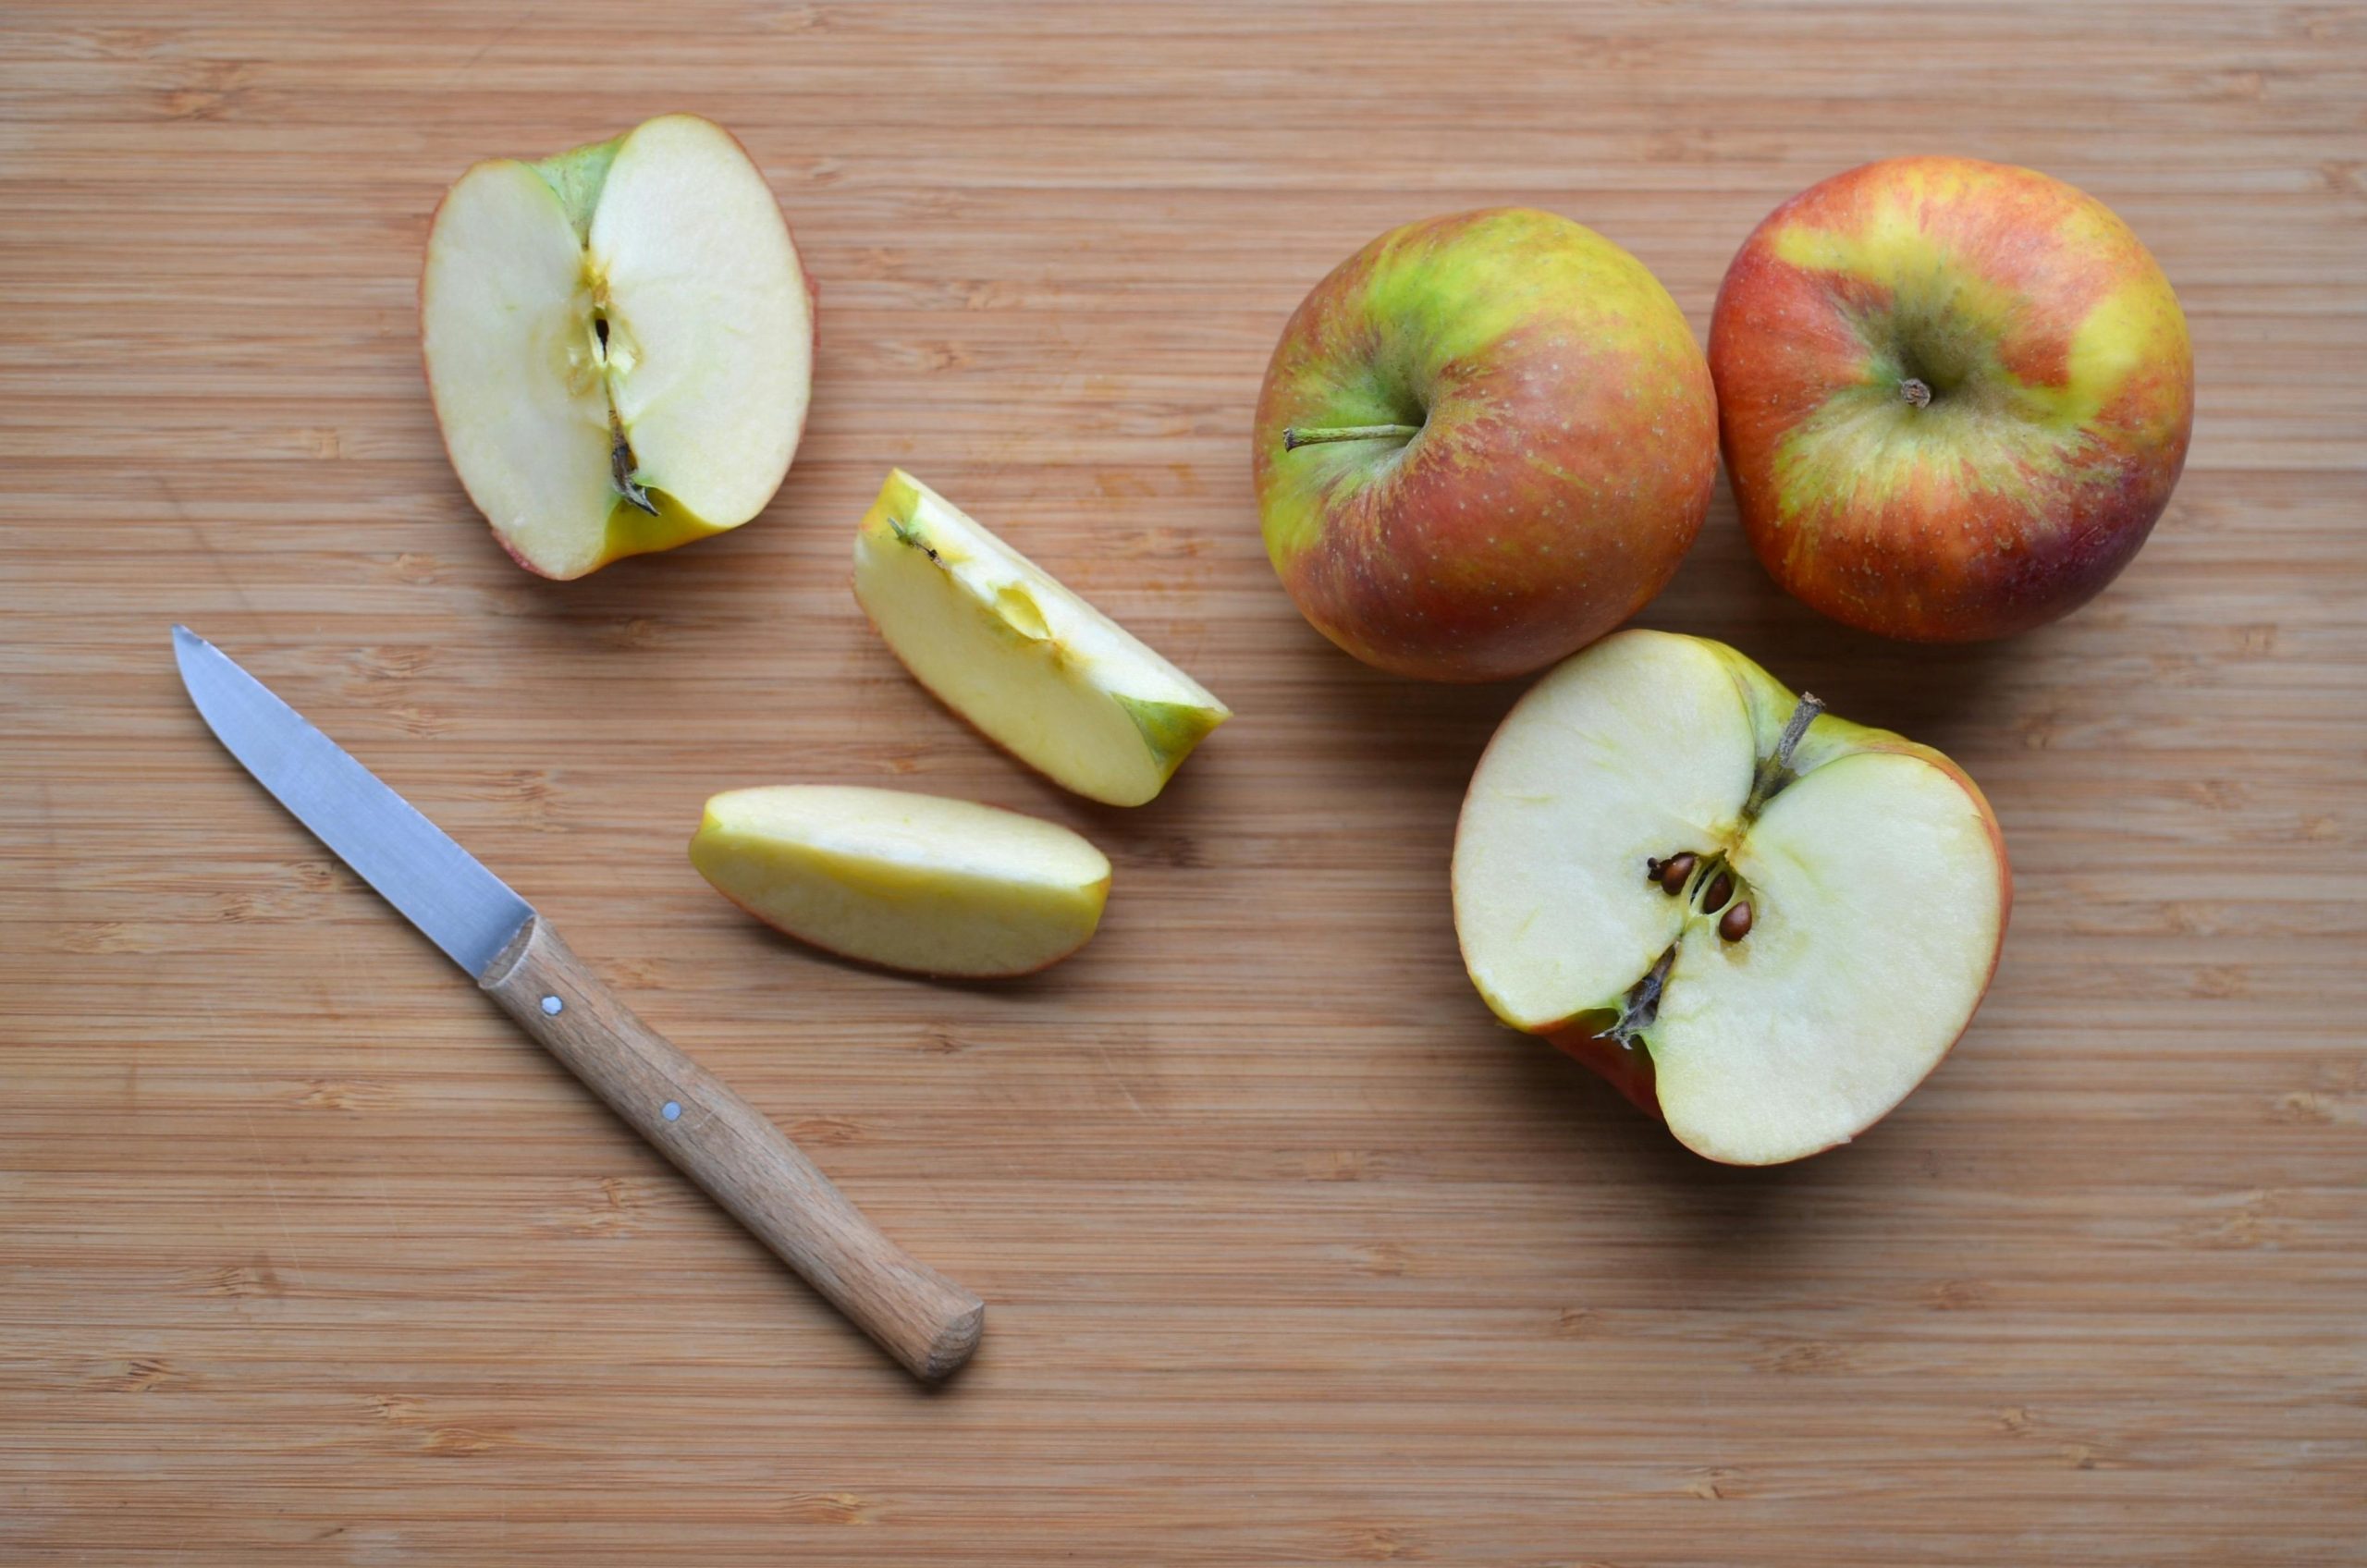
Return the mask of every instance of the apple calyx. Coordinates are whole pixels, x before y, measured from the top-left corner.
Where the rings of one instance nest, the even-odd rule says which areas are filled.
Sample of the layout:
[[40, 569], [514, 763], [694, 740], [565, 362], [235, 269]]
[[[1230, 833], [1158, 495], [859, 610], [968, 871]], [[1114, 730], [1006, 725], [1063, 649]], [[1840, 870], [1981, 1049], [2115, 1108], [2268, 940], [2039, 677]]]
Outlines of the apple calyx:
[[1618, 1018], [1595, 1037], [1611, 1040], [1628, 1050], [1642, 1052], [1649, 1062], [1649, 1043], [1642, 1039], [1642, 1032], [1655, 1023], [1665, 984], [1677, 955], [1678, 944], [1671, 943], [1650, 971], [1622, 998]]
[[1283, 431], [1283, 447], [1286, 452], [1311, 445], [1334, 442], [1384, 439], [1408, 440], [1420, 434], [1423, 426], [1404, 423], [1377, 423], [1351, 426], [1305, 428], [1290, 427]]
[[1933, 393], [1929, 384], [1918, 377], [1909, 376], [1901, 382], [1899, 387], [1902, 398], [1909, 405], [1918, 409], [1928, 407], [1932, 400]]
[[[633, 476], [638, 465], [612, 400], [609, 410], [611, 480], [625, 501], [651, 516], [659, 516], [659, 510], [645, 488], [636, 483]], [[601, 336], [605, 343], [605, 329]]]

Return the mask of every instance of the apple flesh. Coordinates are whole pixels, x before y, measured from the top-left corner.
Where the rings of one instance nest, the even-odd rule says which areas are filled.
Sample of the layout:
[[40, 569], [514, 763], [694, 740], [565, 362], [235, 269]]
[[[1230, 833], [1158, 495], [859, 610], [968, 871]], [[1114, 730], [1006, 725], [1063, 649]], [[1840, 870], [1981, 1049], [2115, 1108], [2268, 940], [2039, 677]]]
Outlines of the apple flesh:
[[1682, 313], [1654, 276], [1627, 251], [1576, 222], [1541, 211], [1500, 208], [1416, 222], [1378, 238], [1321, 281], [1293, 314], [1271, 358], [1256, 417], [1252, 465], [1269, 556], [1294, 602], [1315, 628], [1355, 656], [1388, 671], [1442, 681], [1486, 681], [1537, 670], [1609, 631], [1663, 588], [1698, 533], [1709, 504], [1717, 459], [1714, 398], [1707, 364]]
[[1880, 162], [1830, 178], [1779, 206], [1741, 248], [1720, 289], [1709, 340], [1726, 461], [1743, 525], [1761, 562], [1784, 589], [1829, 616], [1863, 630], [1921, 642], [2000, 638], [2055, 619], [2092, 598], [2129, 562], [2164, 510], [2183, 467], [2193, 415], [2192, 361], [2184, 316], [2163, 271], [2127, 226], [2093, 197], [2034, 171], [1963, 159], [1921, 157]]
[[813, 353], [813, 300], [786, 222], [761, 174], [731, 135], [705, 119], [677, 114], [539, 164], [497, 159], [471, 167], [445, 197], [432, 228], [421, 289], [423, 359], [438, 421], [458, 475], [506, 549], [527, 569], [553, 578], [577, 578], [622, 557], [664, 549], [747, 522], [777, 491], [799, 444], [809, 398]]
[[921, 683], [992, 741], [1070, 790], [1110, 805], [1136, 805], [1155, 798], [1186, 755], [1231, 713], [1214, 695], [935, 492], [900, 470], [893, 472], [857, 531], [853, 581], [855, 596], [891, 649]]
[[1104, 906], [1111, 871], [1107, 858], [1079, 835], [1049, 822], [964, 801], [862, 787], [786, 786], [729, 791], [710, 798], [689, 851], [693, 864], [721, 894], [769, 925], [825, 950], [889, 967], [938, 976], [999, 977], [1037, 971], [1076, 950], [1094, 934]]
[[1547, 1038], [1598, 1070], [1699, 1154], [1753, 1166], [1796, 1159], [1848, 1140], [1883, 1117], [1935, 1067], [1967, 1026], [1994, 969], [2011, 895], [2002, 833], [1982, 794], [1962, 770], [1932, 749], [1823, 715], [1733, 649], [1703, 639], [1635, 630], [1606, 639], [1551, 671], [1509, 713], [1476, 769], [1453, 851], [1456, 929], [1473, 982], [1500, 1019]]

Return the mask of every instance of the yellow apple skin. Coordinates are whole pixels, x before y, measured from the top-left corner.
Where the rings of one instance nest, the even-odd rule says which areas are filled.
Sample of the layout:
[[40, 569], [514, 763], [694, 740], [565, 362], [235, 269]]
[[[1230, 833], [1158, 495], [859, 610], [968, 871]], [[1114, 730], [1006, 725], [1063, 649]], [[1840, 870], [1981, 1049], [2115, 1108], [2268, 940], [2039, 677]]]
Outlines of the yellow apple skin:
[[1038, 972], [1077, 951], [1097, 931], [1111, 878], [1108, 859], [1080, 836], [1049, 822], [973, 802], [905, 791], [854, 787], [788, 786], [727, 791], [709, 799], [688, 851], [693, 865], [720, 895], [762, 923], [811, 946], [859, 962], [939, 978], [1003, 978]]

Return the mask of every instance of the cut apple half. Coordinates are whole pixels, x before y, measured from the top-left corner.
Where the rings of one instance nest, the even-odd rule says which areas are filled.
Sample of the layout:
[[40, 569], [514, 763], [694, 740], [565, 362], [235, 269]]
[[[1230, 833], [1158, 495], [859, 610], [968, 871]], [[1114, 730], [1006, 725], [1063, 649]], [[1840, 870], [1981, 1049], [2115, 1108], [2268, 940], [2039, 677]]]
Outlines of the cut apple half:
[[1110, 805], [1136, 805], [1155, 798], [1184, 759], [1231, 711], [1209, 692], [938, 494], [900, 470], [893, 472], [857, 531], [853, 581], [856, 598], [895, 654], [920, 682], [992, 741], [1065, 788]]
[[1937, 1065], [1967, 1026], [1994, 969], [2009, 907], [2010, 879], [2001, 832], [1984, 797], [1960, 768], [1932, 749], [1823, 715], [1814, 698], [1797, 698], [1736, 651], [1708, 640], [1634, 630], [1605, 639], [1551, 671], [1507, 716], [1475, 772], [1458, 827], [1452, 869], [1455, 920], [1467, 969], [1489, 1007], [1513, 1026], [1543, 1035], [1606, 1075], [1699, 1154], [1737, 1165], [1782, 1163], [1846, 1142], [1886, 1115]]
[[889, 967], [939, 976], [999, 977], [1037, 971], [1076, 950], [1095, 933], [1111, 878], [1109, 860], [1082, 837], [1056, 824], [970, 802], [910, 792], [860, 787], [782, 786], [729, 791], [710, 798], [689, 851], [693, 865], [724, 896], [769, 925], [825, 950]]
[[776, 493], [797, 448], [808, 406], [813, 352], [813, 301], [787, 223], [761, 174], [731, 134], [705, 119], [677, 114], [535, 165], [502, 158], [475, 165], [450, 190], [435, 217], [421, 288], [423, 359], [436, 413], [456, 472], [507, 550], [527, 568], [550, 578], [577, 578], [622, 557], [665, 549], [750, 521]]

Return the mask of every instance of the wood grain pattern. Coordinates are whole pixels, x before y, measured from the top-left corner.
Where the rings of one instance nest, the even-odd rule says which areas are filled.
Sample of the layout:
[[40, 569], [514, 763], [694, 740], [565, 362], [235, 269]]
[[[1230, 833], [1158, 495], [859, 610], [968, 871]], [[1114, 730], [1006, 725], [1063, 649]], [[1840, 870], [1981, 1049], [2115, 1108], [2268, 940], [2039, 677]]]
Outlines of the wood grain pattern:
[[915, 1376], [933, 1384], [959, 1369], [975, 1352], [982, 1327], [983, 1303], [914, 1259], [877, 1229], [764, 1114], [639, 1019], [562, 940], [545, 919], [531, 917], [480, 978], [481, 986], [513, 1019], [650, 1144]]
[[[2355, 5], [1422, 4], [387, 6], [14, 0], [0, 18], [0, 1562], [1600, 1563], [1629, 1567], [2359, 1563], [2367, 1534], [2367, 18]], [[1511, 689], [1419, 688], [1361, 669], [1306, 630], [1271, 580], [1248, 495], [1247, 424], [1272, 337], [1307, 287], [1370, 235], [1420, 214], [1517, 200], [1571, 214], [1637, 251], [1701, 327], [1726, 259], [1774, 202], [1839, 167], [1904, 150], [2027, 162], [2102, 196], [2154, 248], [2190, 311], [2201, 381], [2192, 464], [2155, 539], [2104, 597], [2056, 628], [1970, 652], [1894, 648], [1827, 626], [1767, 584], [1723, 501], [1649, 624], [1726, 637], [1843, 714], [1943, 746], [1983, 784], [2012, 843], [2017, 909], [1995, 987], [1964, 1045], [1902, 1111], [1856, 1146], [1772, 1173], [1699, 1163], [1569, 1062], [1491, 1026], [1456, 962], [1444, 877], [1455, 802]], [[413, 285], [434, 202], [472, 158], [558, 150], [679, 107], [732, 127], [779, 192], [822, 294], [816, 399], [804, 449], [770, 512], [741, 532], [560, 586], [502, 557], [442, 459], [416, 358]], [[926, 1394], [588, 1099], [218, 753], [176, 686], [166, 629], [178, 619], [224, 644], [529, 896], [638, 1008], [781, 1123], [891, 1235], [987, 1299], [995, 1329], [963, 1376]], [[1239, 711], [1150, 808], [1099, 810], [1039, 783], [938, 711], [863, 626], [845, 581], [853, 523], [891, 462], [909, 466], [1196, 673]], [[1117, 863], [1108, 921], [1076, 960], [1019, 985], [937, 986], [829, 962], [771, 936], [713, 897], [682, 853], [708, 792], [793, 780], [898, 783], [987, 800], [1076, 826]]]

